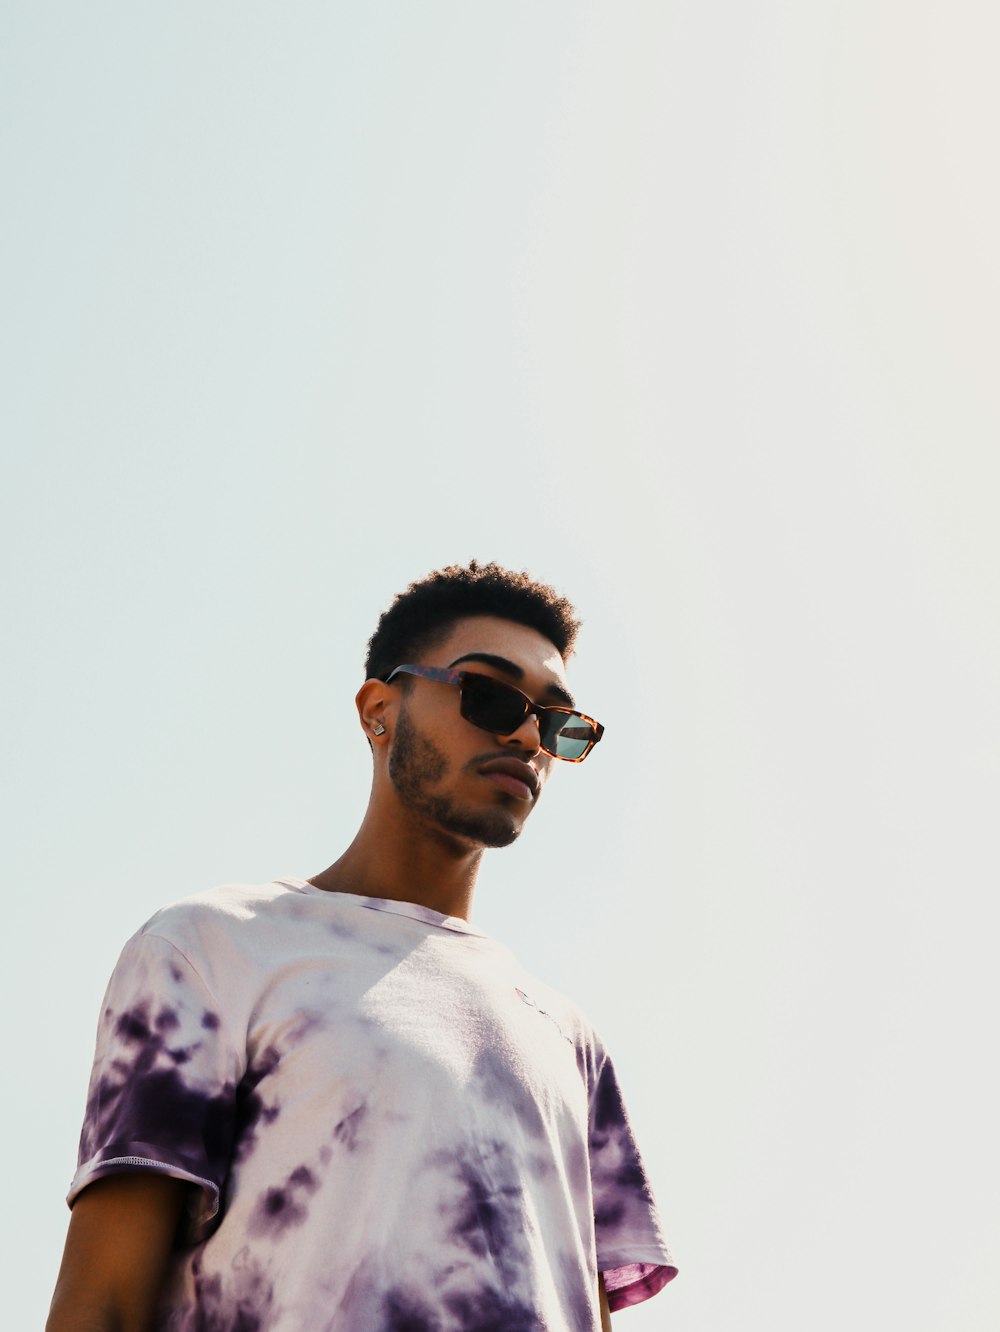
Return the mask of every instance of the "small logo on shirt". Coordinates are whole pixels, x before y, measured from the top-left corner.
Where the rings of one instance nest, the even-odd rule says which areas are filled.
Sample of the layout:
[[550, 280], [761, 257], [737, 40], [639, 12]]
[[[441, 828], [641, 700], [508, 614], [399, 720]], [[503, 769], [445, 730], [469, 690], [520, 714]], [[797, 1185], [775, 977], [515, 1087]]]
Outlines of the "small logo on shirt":
[[515, 986], [515, 992], [522, 1001], [537, 1012], [550, 1020], [559, 1032], [563, 1039], [572, 1045], [572, 1040], [563, 1030], [556, 1018], [551, 1014], [542, 1008], [525, 992]]

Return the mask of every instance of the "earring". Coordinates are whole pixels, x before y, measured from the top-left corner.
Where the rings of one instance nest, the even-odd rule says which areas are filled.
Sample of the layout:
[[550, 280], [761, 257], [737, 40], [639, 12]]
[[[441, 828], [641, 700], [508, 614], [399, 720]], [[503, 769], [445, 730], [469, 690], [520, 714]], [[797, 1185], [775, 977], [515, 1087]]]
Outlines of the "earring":
[[373, 728], [373, 733], [377, 736], [381, 736], [385, 731], [385, 727], [381, 723], [377, 723]]

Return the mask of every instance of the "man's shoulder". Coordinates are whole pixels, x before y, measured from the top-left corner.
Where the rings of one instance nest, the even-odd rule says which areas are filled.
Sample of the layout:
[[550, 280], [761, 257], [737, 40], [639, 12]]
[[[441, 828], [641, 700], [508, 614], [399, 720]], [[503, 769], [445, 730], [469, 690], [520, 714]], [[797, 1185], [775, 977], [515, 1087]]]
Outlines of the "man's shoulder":
[[227, 932], [247, 926], [279, 907], [291, 890], [285, 882], [279, 880], [260, 884], [230, 883], [218, 885], [193, 893], [161, 908], [143, 925], [138, 934], [157, 936], [180, 947], [187, 941]]

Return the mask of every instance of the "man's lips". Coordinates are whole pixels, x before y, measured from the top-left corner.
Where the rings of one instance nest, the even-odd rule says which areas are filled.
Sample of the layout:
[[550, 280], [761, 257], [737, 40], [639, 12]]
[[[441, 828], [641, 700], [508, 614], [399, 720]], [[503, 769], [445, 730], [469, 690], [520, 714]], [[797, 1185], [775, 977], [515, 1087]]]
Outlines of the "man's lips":
[[491, 772], [483, 774], [490, 782], [511, 794], [523, 800], [528, 801], [532, 799], [532, 792], [526, 783], [503, 772]]
[[487, 762], [479, 768], [479, 772], [490, 779], [497, 785], [522, 799], [529, 800], [536, 796], [540, 785], [537, 773], [529, 764], [512, 758], [502, 758]]

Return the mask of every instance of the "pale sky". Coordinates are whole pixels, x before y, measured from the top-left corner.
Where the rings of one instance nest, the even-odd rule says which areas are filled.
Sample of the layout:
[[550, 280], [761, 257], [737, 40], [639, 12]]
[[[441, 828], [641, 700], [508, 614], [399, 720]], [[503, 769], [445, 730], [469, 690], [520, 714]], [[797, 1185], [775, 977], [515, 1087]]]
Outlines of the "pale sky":
[[487, 857], [473, 918], [586, 1011], [612, 1051], [681, 1273], [660, 1296], [613, 1319], [629, 1332], [994, 1332], [1000, 1322], [1000, 1095], [996, 1073], [1000, 626], [997, 611], [999, 229], [997, 7], [953, 0], [720, 3], [101, 4], [8, 0], [0, 16], [3, 423], [5, 1006], [8, 1023], [5, 1326], [40, 1328], [55, 1279], [101, 994], [124, 940], [162, 904], [217, 883], [316, 873], [344, 850], [364, 810], [371, 764], [352, 709], [367, 637], [393, 594], [434, 567], [475, 557], [527, 568], [574, 599], [586, 623], [570, 678], [582, 709], [606, 722], [607, 738], [583, 767], [560, 769], [518, 845]]

